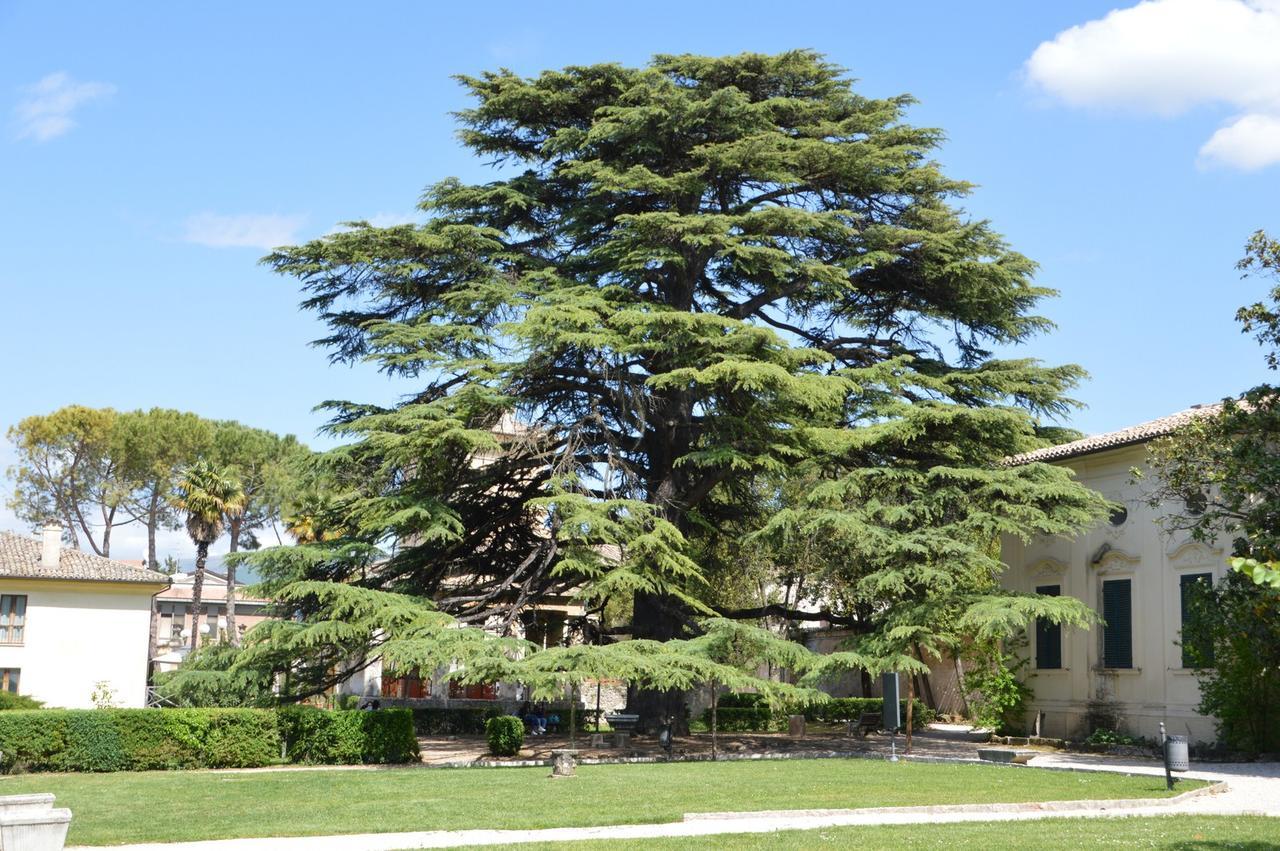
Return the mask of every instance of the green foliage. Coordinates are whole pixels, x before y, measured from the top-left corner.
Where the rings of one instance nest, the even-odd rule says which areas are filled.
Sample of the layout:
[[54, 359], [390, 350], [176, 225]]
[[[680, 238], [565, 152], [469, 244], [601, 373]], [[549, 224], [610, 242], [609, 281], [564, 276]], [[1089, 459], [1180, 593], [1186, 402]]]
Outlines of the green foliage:
[[1116, 745], [1125, 746], [1132, 746], [1145, 744], [1142, 739], [1103, 728], [1094, 730], [1085, 740], [1086, 744], [1098, 746]]
[[[804, 714], [808, 720], [829, 723], [839, 723], [847, 721], [858, 721], [863, 713], [869, 712], [879, 714], [883, 713], [883, 700], [879, 698], [833, 698], [827, 702], [804, 707]], [[922, 729], [936, 720], [936, 713], [917, 698], [913, 703], [912, 712], [913, 729]], [[899, 707], [900, 717], [904, 723], [907, 716], [906, 701], [902, 700]]]
[[[1204, 589], [1190, 601], [1192, 615], [1184, 626], [1183, 647], [1191, 654], [1201, 689], [1200, 712], [1217, 718], [1219, 738], [1228, 747], [1249, 753], [1280, 752], [1280, 590], [1255, 584], [1241, 574], [1231, 573], [1212, 589]], [[1210, 649], [1213, 657], [1202, 658]]]
[[207, 711], [208, 724], [203, 745], [202, 762], [209, 767], [251, 767], [271, 764], [280, 760], [280, 735], [278, 720], [273, 713], [244, 709], [219, 709]]
[[[881, 698], [830, 698], [824, 701], [797, 705], [771, 706], [765, 696], [748, 693], [729, 693], [720, 697], [717, 718], [719, 729], [723, 731], [763, 731], [785, 729], [788, 714], [803, 714], [808, 721], [834, 724], [858, 720], [865, 711], [880, 714], [884, 705]], [[913, 706], [913, 729], [922, 729], [936, 719], [936, 714], [917, 699]], [[702, 722], [710, 727], [710, 709], [703, 711]], [[902, 700], [900, 708], [901, 718], [906, 720], [906, 701]]]
[[274, 713], [260, 710], [132, 709], [108, 709], [104, 710], [44, 710], [7, 713], [0, 720], [0, 749], [5, 755], [4, 769], [10, 770], [17, 766], [30, 770], [81, 771], [161, 770], [182, 768], [267, 765], [279, 760], [279, 740]]
[[486, 739], [489, 751], [493, 756], [513, 756], [518, 754], [524, 739], [524, 725], [521, 719], [514, 716], [502, 715], [487, 719], [485, 726]]
[[38, 709], [44, 706], [43, 702], [29, 696], [17, 694], [7, 691], [0, 691], [0, 711], [9, 710], [15, 710]]
[[352, 711], [324, 710], [306, 706], [280, 708], [278, 713], [281, 733], [285, 741], [286, 755], [290, 762], [320, 764], [396, 763], [417, 759], [418, 751], [411, 712], [407, 709], [361, 710]]
[[[1224, 536], [1230, 543], [1233, 569], [1260, 583], [1280, 588], [1280, 451], [1274, 437], [1280, 427], [1280, 388], [1262, 383], [1236, 398], [1224, 399], [1219, 409], [1207, 409], [1170, 435], [1151, 444], [1151, 464], [1156, 475], [1146, 497], [1151, 505], [1161, 508], [1166, 529], [1188, 531], [1195, 540], [1212, 541]], [[1274, 370], [1280, 365], [1280, 243], [1259, 230], [1248, 242], [1245, 257], [1237, 264], [1247, 277], [1258, 274], [1275, 282], [1268, 294], [1269, 303], [1260, 302], [1241, 308], [1236, 315], [1244, 333], [1252, 333], [1267, 351], [1267, 365]]]
[[139, 709], [14, 711], [0, 715], [0, 750], [4, 754], [2, 770], [99, 772], [266, 766], [280, 762], [282, 735], [287, 743], [290, 761], [326, 763], [399, 763], [415, 761], [418, 753], [411, 714], [406, 710], [331, 712], [306, 708], [275, 711], [254, 709]]
[[175, 495], [172, 500], [174, 507], [185, 515], [188, 533], [194, 543], [209, 545], [222, 535], [227, 518], [241, 515], [245, 504], [245, 493], [240, 483], [229, 470], [202, 459], [190, 465], [183, 473], [177, 484]]
[[158, 696], [177, 707], [260, 707], [274, 705], [276, 698], [274, 692], [271, 672], [248, 666], [236, 666], [242, 654], [241, 649], [221, 644], [210, 644], [190, 653], [176, 671], [158, 673], [155, 677], [155, 686]]
[[500, 712], [495, 708], [486, 709], [470, 708], [416, 707], [411, 710], [414, 729], [418, 735], [475, 735], [484, 733], [487, 721]]
[[[646, 67], [577, 66], [526, 78], [507, 71], [459, 77], [475, 104], [459, 114], [462, 140], [477, 156], [508, 167], [494, 181], [472, 185], [446, 178], [424, 193], [425, 224], [378, 228], [365, 223], [268, 256], [266, 264], [297, 279], [331, 331], [322, 342], [336, 361], [373, 361], [389, 373], [420, 381], [420, 389], [394, 407], [332, 402], [333, 429], [345, 442], [319, 462], [339, 495], [323, 506], [322, 532], [340, 536], [292, 566], [289, 581], [349, 582], [423, 598], [444, 595], [444, 577], [469, 577], [465, 589], [449, 584], [444, 608], [470, 622], [515, 617], [517, 586], [599, 603], [631, 597], [634, 637], [664, 641], [693, 634], [709, 600], [742, 599], [731, 578], [734, 555], [752, 548], [759, 585], [815, 588], [873, 628], [876, 637], [843, 661], [909, 670], [911, 657], [940, 648], [960, 632], [995, 634], [1026, 626], [1029, 604], [991, 590], [1001, 566], [989, 549], [999, 535], [1070, 534], [1106, 508], [1055, 466], [1001, 464], [1060, 435], [1047, 421], [1069, 410], [1080, 369], [991, 357], [993, 349], [1026, 341], [1049, 325], [1034, 309], [1051, 291], [1033, 284], [1034, 264], [955, 205], [969, 185], [942, 174], [935, 159], [942, 132], [905, 123], [909, 96], [875, 99], [858, 94], [844, 71], [810, 50], [776, 55], [657, 56]], [[789, 491], [783, 512], [768, 508], [793, 477], [822, 482], [809, 492]], [[373, 573], [364, 552], [387, 538], [402, 542]], [[1086, 610], [1063, 600], [1050, 616], [1084, 623]], [[719, 681], [690, 662], [675, 679]]]
[[989, 639], [976, 641], [966, 651], [963, 687], [967, 693], [972, 719], [976, 726], [1006, 733], [1012, 730], [1020, 733], [1025, 708], [1033, 693], [1032, 689], [1019, 678], [1019, 672], [1027, 667], [1028, 661], [1001, 642]]
[[178, 529], [182, 520], [173, 504], [181, 472], [201, 458], [213, 457], [242, 477], [248, 490], [244, 515], [230, 518], [236, 535], [233, 546], [252, 539], [252, 531], [278, 515], [298, 458], [310, 454], [292, 436], [282, 437], [227, 421], [211, 422], [192, 413], [158, 408], [122, 412], [71, 405], [48, 414], [26, 417], [7, 433], [15, 451], [16, 462], [9, 472], [17, 487], [9, 503], [20, 518], [35, 526], [56, 517], [75, 543], [86, 541], [99, 555], [109, 553], [110, 536], [81, 518], [102, 518], [108, 525], [136, 521], [148, 529], [148, 563], [154, 569], [161, 568], [155, 534], [164, 529]]
[[[765, 731], [780, 729], [783, 722], [768, 706], [746, 707], [729, 707], [719, 706], [715, 718], [718, 731], [725, 732]], [[712, 713], [710, 707], [702, 713], [702, 721], [709, 729], [712, 723]]]

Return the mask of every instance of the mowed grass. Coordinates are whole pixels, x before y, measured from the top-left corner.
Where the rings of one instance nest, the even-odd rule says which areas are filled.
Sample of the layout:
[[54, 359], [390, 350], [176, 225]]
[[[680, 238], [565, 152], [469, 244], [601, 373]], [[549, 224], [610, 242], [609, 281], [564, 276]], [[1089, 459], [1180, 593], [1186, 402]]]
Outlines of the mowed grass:
[[[1163, 778], [973, 765], [909, 763], [852, 759], [582, 766], [574, 779], [549, 779], [548, 768], [335, 770], [242, 772], [157, 772], [101, 774], [43, 774], [0, 778], [0, 795], [51, 791], [73, 814], [68, 844], [103, 844], [250, 837], [483, 828], [523, 829], [676, 821], [688, 812], [860, 807], [1152, 797], [1165, 796]], [[1185, 781], [1179, 791], [1200, 785]]]
[[847, 827], [759, 834], [736, 834], [627, 841], [584, 841], [571, 844], [531, 844], [518, 846], [529, 851], [571, 847], [575, 851], [622, 851], [732, 848], [738, 851], [773, 849], [856, 848], [868, 851], [894, 851], [918, 849], [957, 851], [1015, 848], [1025, 851], [1071, 848], [1151, 848], [1184, 851], [1218, 851], [1222, 849], [1246, 849], [1252, 851], [1280, 848], [1280, 817], [1170, 816], [1166, 817], [1064, 818], [1017, 822], [927, 824], [904, 826]]

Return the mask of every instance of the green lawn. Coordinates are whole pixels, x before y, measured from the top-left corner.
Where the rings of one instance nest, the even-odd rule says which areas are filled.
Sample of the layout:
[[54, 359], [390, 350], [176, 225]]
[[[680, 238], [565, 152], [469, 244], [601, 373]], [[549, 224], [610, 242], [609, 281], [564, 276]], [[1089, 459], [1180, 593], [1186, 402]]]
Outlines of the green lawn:
[[920, 805], [934, 803], [1012, 802], [1164, 796], [1163, 778], [1126, 776], [1096, 772], [1061, 772], [994, 766], [905, 763], [853, 759], [583, 766], [575, 779], [549, 780], [547, 768], [441, 770], [416, 768], [371, 771], [173, 772], [26, 775], [0, 778], [0, 795], [51, 791], [74, 815], [68, 840], [71, 845], [269, 836], [476, 828], [532, 828], [674, 821], [687, 812]]
[[761, 834], [728, 834], [716, 836], [626, 841], [575, 842], [571, 845], [536, 844], [520, 845], [521, 849], [571, 848], [575, 851], [647, 849], [733, 849], [737, 851], [768, 849], [852, 848], [891, 851], [903, 849], [974, 849], [978, 851], [1005, 848], [1035, 851], [1068, 848], [1155, 848], [1182, 851], [1256, 850], [1280, 848], [1280, 818], [1242, 817], [1173, 816], [1152, 818], [1058, 819], [1003, 823], [965, 823], [901, 826], [849, 827]]

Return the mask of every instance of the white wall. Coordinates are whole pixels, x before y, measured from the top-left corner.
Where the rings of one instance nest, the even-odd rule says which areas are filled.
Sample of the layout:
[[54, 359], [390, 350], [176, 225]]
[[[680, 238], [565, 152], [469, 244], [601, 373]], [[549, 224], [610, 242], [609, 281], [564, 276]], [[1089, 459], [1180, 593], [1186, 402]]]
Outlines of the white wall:
[[0, 645], [0, 668], [20, 668], [19, 693], [44, 701], [48, 707], [92, 708], [91, 695], [96, 682], [106, 681], [115, 692], [115, 705], [123, 707], [145, 707], [151, 597], [161, 586], [101, 582], [0, 580], [0, 594], [27, 594], [24, 643], [20, 646]]
[[[1216, 737], [1214, 720], [1198, 713], [1199, 689], [1194, 672], [1182, 668], [1180, 640], [1181, 624], [1180, 576], [1187, 573], [1212, 573], [1215, 584], [1226, 572], [1224, 549], [1190, 542], [1185, 533], [1166, 534], [1157, 523], [1162, 511], [1146, 506], [1142, 495], [1153, 486], [1146, 464], [1145, 444], [1060, 462], [1075, 471], [1080, 482], [1125, 505], [1129, 517], [1118, 527], [1105, 520], [1073, 539], [1041, 537], [1024, 546], [1019, 540], [1005, 540], [1002, 549], [1003, 559], [1010, 567], [1001, 580], [1008, 589], [1034, 593], [1036, 586], [1058, 584], [1064, 596], [1075, 596], [1100, 613], [1102, 582], [1107, 579], [1131, 579], [1133, 668], [1122, 670], [1101, 669], [1101, 627], [1086, 630], [1062, 628], [1062, 669], [1035, 671], [1034, 629], [1028, 647], [1034, 697], [1030, 709], [1044, 712], [1043, 735], [1073, 737], [1087, 735], [1089, 714], [1112, 706], [1118, 714], [1116, 726], [1123, 732], [1155, 738], [1162, 720], [1171, 734], [1189, 735], [1192, 741], [1213, 741]], [[1130, 481], [1132, 467], [1144, 469], [1147, 478], [1135, 484]], [[1098, 560], [1097, 555], [1105, 544], [1110, 549]]]

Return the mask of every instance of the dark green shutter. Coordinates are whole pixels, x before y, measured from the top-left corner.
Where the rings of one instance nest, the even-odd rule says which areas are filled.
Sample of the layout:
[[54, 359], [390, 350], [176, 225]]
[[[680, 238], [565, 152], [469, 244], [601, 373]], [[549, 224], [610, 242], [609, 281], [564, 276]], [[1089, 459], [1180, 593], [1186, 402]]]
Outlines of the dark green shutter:
[[[1036, 668], [1041, 669], [1058, 669], [1062, 668], [1061, 653], [1061, 626], [1057, 624], [1039, 617], [1036, 621]], [[1036, 594], [1050, 596], [1060, 596], [1060, 585], [1048, 585], [1036, 587]]]
[[1183, 633], [1182, 640], [1182, 668], [1191, 668], [1203, 665], [1213, 665], [1213, 649], [1211, 641], [1188, 646], [1185, 634], [1186, 626], [1194, 615], [1190, 605], [1194, 595], [1212, 589], [1212, 573], [1200, 573], [1198, 574], [1184, 574], [1180, 578], [1181, 619]]
[[1103, 668], [1133, 668], [1132, 647], [1132, 619], [1131, 580], [1125, 579], [1103, 581], [1103, 616], [1105, 623], [1103, 630]]

